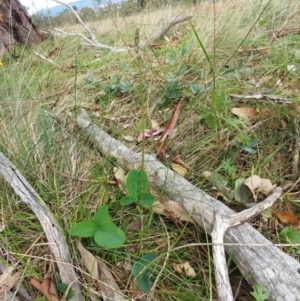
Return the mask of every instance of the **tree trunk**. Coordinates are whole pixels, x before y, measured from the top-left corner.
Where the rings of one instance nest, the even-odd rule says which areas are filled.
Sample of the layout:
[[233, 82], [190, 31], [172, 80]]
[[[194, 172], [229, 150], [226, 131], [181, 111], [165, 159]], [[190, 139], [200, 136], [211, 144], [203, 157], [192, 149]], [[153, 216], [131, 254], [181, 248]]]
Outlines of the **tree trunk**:
[[0, 53], [6, 52], [11, 47], [15, 45], [22, 44], [26, 44], [28, 45], [41, 42], [43, 39], [43, 35], [41, 31], [33, 24], [31, 19], [28, 15], [25, 7], [17, 0], [0, 0]]

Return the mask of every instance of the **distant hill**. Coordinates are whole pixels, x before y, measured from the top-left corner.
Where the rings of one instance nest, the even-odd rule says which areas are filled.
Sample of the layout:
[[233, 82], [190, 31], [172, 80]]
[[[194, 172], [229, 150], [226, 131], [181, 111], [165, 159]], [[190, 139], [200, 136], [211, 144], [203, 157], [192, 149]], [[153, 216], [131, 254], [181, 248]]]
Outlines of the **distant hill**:
[[[66, 9], [67, 9], [67, 7], [63, 5], [58, 5], [47, 9], [43, 9], [39, 11], [38, 10], [38, 14], [42, 14], [45, 15], [49, 14], [52, 16], [54, 16], [60, 13]], [[76, 1], [68, 3], [68, 4], [72, 6], [76, 6], [78, 10], [79, 10], [84, 7], [95, 7], [95, 2], [92, 0], [78, 0], [80, 1]], [[102, 3], [106, 3], [104, 4], [111, 3], [119, 3], [123, 1], [121, 0], [102, 0]]]

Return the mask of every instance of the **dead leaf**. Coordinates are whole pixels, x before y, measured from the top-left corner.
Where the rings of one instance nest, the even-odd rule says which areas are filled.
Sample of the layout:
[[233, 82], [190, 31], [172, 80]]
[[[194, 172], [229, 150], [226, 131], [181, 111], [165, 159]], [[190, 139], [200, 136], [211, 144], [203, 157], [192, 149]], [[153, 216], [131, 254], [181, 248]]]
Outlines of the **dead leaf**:
[[95, 279], [99, 279], [99, 274], [97, 265], [97, 261], [93, 254], [84, 248], [80, 241], [78, 241], [77, 246], [78, 249], [81, 255], [82, 260], [84, 265], [87, 269], [93, 278], [94, 277]]
[[125, 170], [119, 167], [120, 168], [114, 167], [114, 169], [113, 169], [115, 174], [114, 175], [114, 176], [118, 183], [119, 188], [123, 191], [125, 190]]
[[258, 108], [248, 107], [242, 107], [238, 108], [234, 108], [230, 111], [235, 115], [238, 116], [238, 117], [247, 119], [248, 118], [252, 118], [258, 115], [259, 111], [259, 109]]
[[294, 226], [298, 226], [299, 225], [299, 221], [297, 216], [292, 212], [287, 210], [282, 211], [272, 210], [272, 213], [275, 213], [278, 218], [282, 223], [289, 224]]
[[159, 123], [155, 120], [151, 119], [150, 122], [151, 120], [151, 126], [154, 131], [158, 131], [160, 128]]
[[172, 161], [171, 165], [172, 169], [179, 175], [183, 177], [186, 175], [187, 171], [187, 169], [181, 165], [176, 163], [173, 163]]
[[187, 169], [187, 166], [183, 160], [182, 160], [178, 154], [172, 159], [172, 162], [179, 164], [182, 166], [186, 167]]
[[186, 210], [177, 203], [175, 201], [169, 200], [166, 196], [159, 198], [159, 201], [155, 201], [152, 206], [152, 209], [155, 213], [169, 217], [171, 213], [175, 218], [176, 218], [182, 221], [186, 221], [194, 223], [191, 217], [186, 211]]
[[244, 185], [246, 185], [251, 191], [255, 201], [257, 201], [257, 193], [260, 192], [267, 196], [272, 193], [272, 191], [276, 188], [276, 184], [273, 185], [269, 179], [263, 179], [256, 175], [253, 175], [251, 176], [245, 180]]
[[133, 142], [135, 140], [132, 136], [128, 136], [124, 135], [122, 136], [124, 140], [131, 142]]
[[103, 260], [99, 258], [96, 259], [93, 254], [84, 248], [80, 242], [78, 241], [77, 246], [82, 258], [85, 266], [92, 276], [96, 279], [101, 279], [101, 296], [104, 301], [115, 300], [119, 301], [123, 301], [128, 300], [120, 293], [120, 289], [113, 276]]
[[165, 151], [167, 148], [167, 142], [165, 141], [163, 142], [157, 142], [156, 144], [157, 156], [163, 161], [165, 158], [165, 154], [164, 156]]
[[141, 221], [142, 220], [138, 219], [137, 220], [129, 224], [126, 229], [127, 232], [137, 232], [135, 231], [140, 230], [141, 226]]
[[182, 98], [173, 111], [171, 116], [168, 121], [160, 139], [158, 142], [162, 142], [166, 140], [172, 133], [173, 132], [176, 125], [177, 121], [179, 117], [181, 106], [184, 100], [184, 98]]
[[3, 297], [3, 300], [5, 300], [4, 297], [6, 292], [13, 288], [13, 287], [19, 279], [20, 275], [20, 273], [16, 272], [17, 273], [13, 273], [13, 267], [9, 266], [11, 267], [7, 267], [0, 276], [0, 297], [4, 296]]
[[188, 262], [183, 262], [185, 263], [178, 264], [174, 264], [173, 267], [174, 271], [180, 273], [178, 274], [184, 275], [190, 277], [195, 277], [196, 275], [195, 271]]
[[46, 278], [41, 282], [38, 280], [34, 278], [32, 278], [29, 283], [43, 294], [43, 295], [47, 297], [49, 301], [59, 301], [55, 285], [54, 280], [50, 278]]

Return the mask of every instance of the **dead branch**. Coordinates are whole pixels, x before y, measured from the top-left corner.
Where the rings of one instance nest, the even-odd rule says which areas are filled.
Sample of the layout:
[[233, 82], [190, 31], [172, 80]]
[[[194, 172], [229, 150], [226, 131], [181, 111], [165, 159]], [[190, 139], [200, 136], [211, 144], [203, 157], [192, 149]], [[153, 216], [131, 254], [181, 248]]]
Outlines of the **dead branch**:
[[68, 33], [65, 32], [61, 30], [59, 30], [55, 28], [55, 30], [66, 35], [68, 35], [75, 36], [73, 35], [79, 36], [85, 40], [88, 44], [86, 45], [92, 46], [96, 48], [104, 49], [108, 50], [113, 53], [128, 51], [130, 49], [128, 48], [121, 48], [109, 46], [98, 42], [95, 36], [85, 23], [82, 21], [80, 17], [76, 12], [71, 5], [68, 4], [58, 0], [52, 0], [55, 2], [63, 5], [69, 8], [76, 17], [82, 26], [84, 27], [88, 34], [88, 38], [80, 34]]
[[53, 216], [49, 211], [45, 203], [23, 176], [19, 170], [13, 164], [1, 151], [0, 153], [0, 173], [20, 198], [22, 202], [26, 204], [35, 214], [39, 220], [43, 228], [47, 238], [49, 247], [53, 255], [60, 273], [62, 281], [67, 284], [74, 283], [72, 287], [74, 291], [75, 295], [73, 300], [80, 301], [84, 300], [83, 295], [82, 295], [77, 277], [73, 268], [68, 246], [59, 225]]
[[168, 23], [158, 32], [151, 37], [147, 43], [149, 44], [150, 43], [154, 42], [158, 39], [163, 38], [164, 35], [173, 27], [177, 24], [180, 23], [184, 22], [193, 18], [192, 16], [184, 16], [182, 17], [178, 17], [172, 20]]
[[248, 95], [244, 95], [230, 94], [230, 97], [233, 98], [238, 99], [249, 100], [256, 99], [254, 100], [267, 99], [280, 102], [281, 103], [291, 104], [292, 102], [290, 99], [283, 97], [279, 95], [260, 94]]
[[233, 214], [229, 216], [222, 216], [218, 214], [215, 215], [215, 221], [214, 228], [211, 234], [213, 244], [213, 257], [215, 269], [216, 280], [218, 295], [220, 301], [232, 301], [234, 300], [229, 279], [228, 271], [225, 254], [224, 241], [224, 235], [226, 231], [230, 228], [237, 226], [256, 216], [266, 209], [270, 208], [281, 195], [282, 193], [282, 188], [278, 187], [267, 199], [253, 207], [236, 214]]
[[[224, 236], [225, 244], [239, 244], [238, 246], [234, 245], [226, 245], [226, 251], [230, 253], [234, 261], [239, 268], [241, 272], [251, 285], [259, 284], [264, 286], [265, 290], [271, 294], [271, 300], [284, 301], [300, 301], [300, 276], [297, 270], [300, 266], [297, 260], [289, 256], [275, 246], [260, 233], [247, 223], [227, 230]], [[189, 182], [172, 171], [156, 160], [155, 156], [149, 155], [145, 155], [145, 170], [149, 177], [149, 183], [161, 189], [167, 193], [171, 199], [179, 203], [204, 230], [211, 234], [215, 223], [215, 214], [222, 216], [229, 216], [235, 213], [225, 205], [196, 187]], [[98, 149], [103, 153], [115, 157], [120, 165], [127, 169], [138, 168], [141, 166], [141, 154], [132, 151], [122, 144], [104, 132], [99, 127], [88, 120], [86, 113], [83, 110], [77, 119], [77, 123], [93, 141]], [[267, 251], [263, 248], [252, 246], [253, 244], [264, 245], [271, 244]]]

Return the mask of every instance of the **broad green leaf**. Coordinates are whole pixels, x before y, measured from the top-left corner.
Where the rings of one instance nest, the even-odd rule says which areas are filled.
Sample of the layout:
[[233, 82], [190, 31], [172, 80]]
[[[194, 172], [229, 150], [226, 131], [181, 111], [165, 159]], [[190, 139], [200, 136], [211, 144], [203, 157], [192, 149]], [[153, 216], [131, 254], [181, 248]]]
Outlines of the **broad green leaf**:
[[126, 239], [125, 233], [113, 223], [108, 221], [105, 221], [100, 224], [94, 235], [95, 242], [100, 246], [108, 249], [119, 248], [123, 245]]
[[287, 227], [282, 230], [281, 231], [279, 235], [280, 239], [289, 243], [300, 244], [300, 233], [292, 227]]
[[192, 83], [188, 83], [189, 86], [193, 94], [196, 95], [203, 91], [202, 87], [201, 87], [198, 85]]
[[[57, 290], [63, 294], [66, 292], [69, 286], [70, 285], [68, 285], [64, 283], [56, 283], [56, 286]], [[68, 300], [74, 297], [75, 293], [73, 289], [71, 288], [70, 288], [67, 295], [66, 300]]]
[[104, 205], [102, 206], [98, 208], [94, 217], [93, 221], [98, 227], [101, 222], [108, 220], [109, 215], [108, 211], [110, 206]]
[[121, 205], [126, 206], [124, 205], [129, 205], [135, 202], [135, 198], [132, 197], [134, 196], [129, 196], [131, 195], [127, 196], [121, 199], [120, 201]]
[[137, 196], [144, 192], [145, 192], [146, 189], [148, 184], [148, 178], [146, 172], [143, 170], [131, 169], [133, 170], [130, 170], [126, 178], [126, 188], [128, 192], [129, 195], [135, 197], [133, 198], [137, 199]]
[[151, 204], [153, 204], [155, 200], [153, 195], [149, 193], [142, 193], [139, 197], [139, 202], [142, 206], [149, 207], [153, 205]]
[[71, 228], [69, 231], [69, 234], [74, 236], [85, 237], [90, 237], [94, 235], [97, 229], [97, 225], [94, 222], [90, 221], [83, 221], [77, 223], [73, 226]]
[[137, 283], [138, 287], [142, 292], [146, 293], [150, 291], [152, 284], [150, 280], [151, 272], [150, 270], [146, 270], [146, 272], [140, 275], [140, 276]]
[[[149, 252], [151, 253], [144, 254], [142, 258], [134, 263], [132, 270], [132, 274], [133, 276], [137, 276], [147, 265], [157, 257], [155, 253], [153, 252]], [[148, 267], [147, 270], [149, 269]]]
[[[146, 254], [141, 258], [141, 259], [134, 263], [132, 270], [132, 272], [133, 276], [137, 276], [139, 275], [138, 281], [138, 285], [139, 289], [146, 293], [151, 289], [151, 283], [150, 278], [152, 270], [150, 267], [147, 267], [151, 261], [152, 261], [157, 257], [155, 253], [151, 252]], [[141, 276], [139, 274], [142, 272]]]
[[235, 199], [236, 201], [244, 203], [248, 203], [250, 200], [252, 196], [252, 194], [248, 186], [244, 185], [245, 178], [240, 178], [235, 181], [235, 190], [234, 188]]

